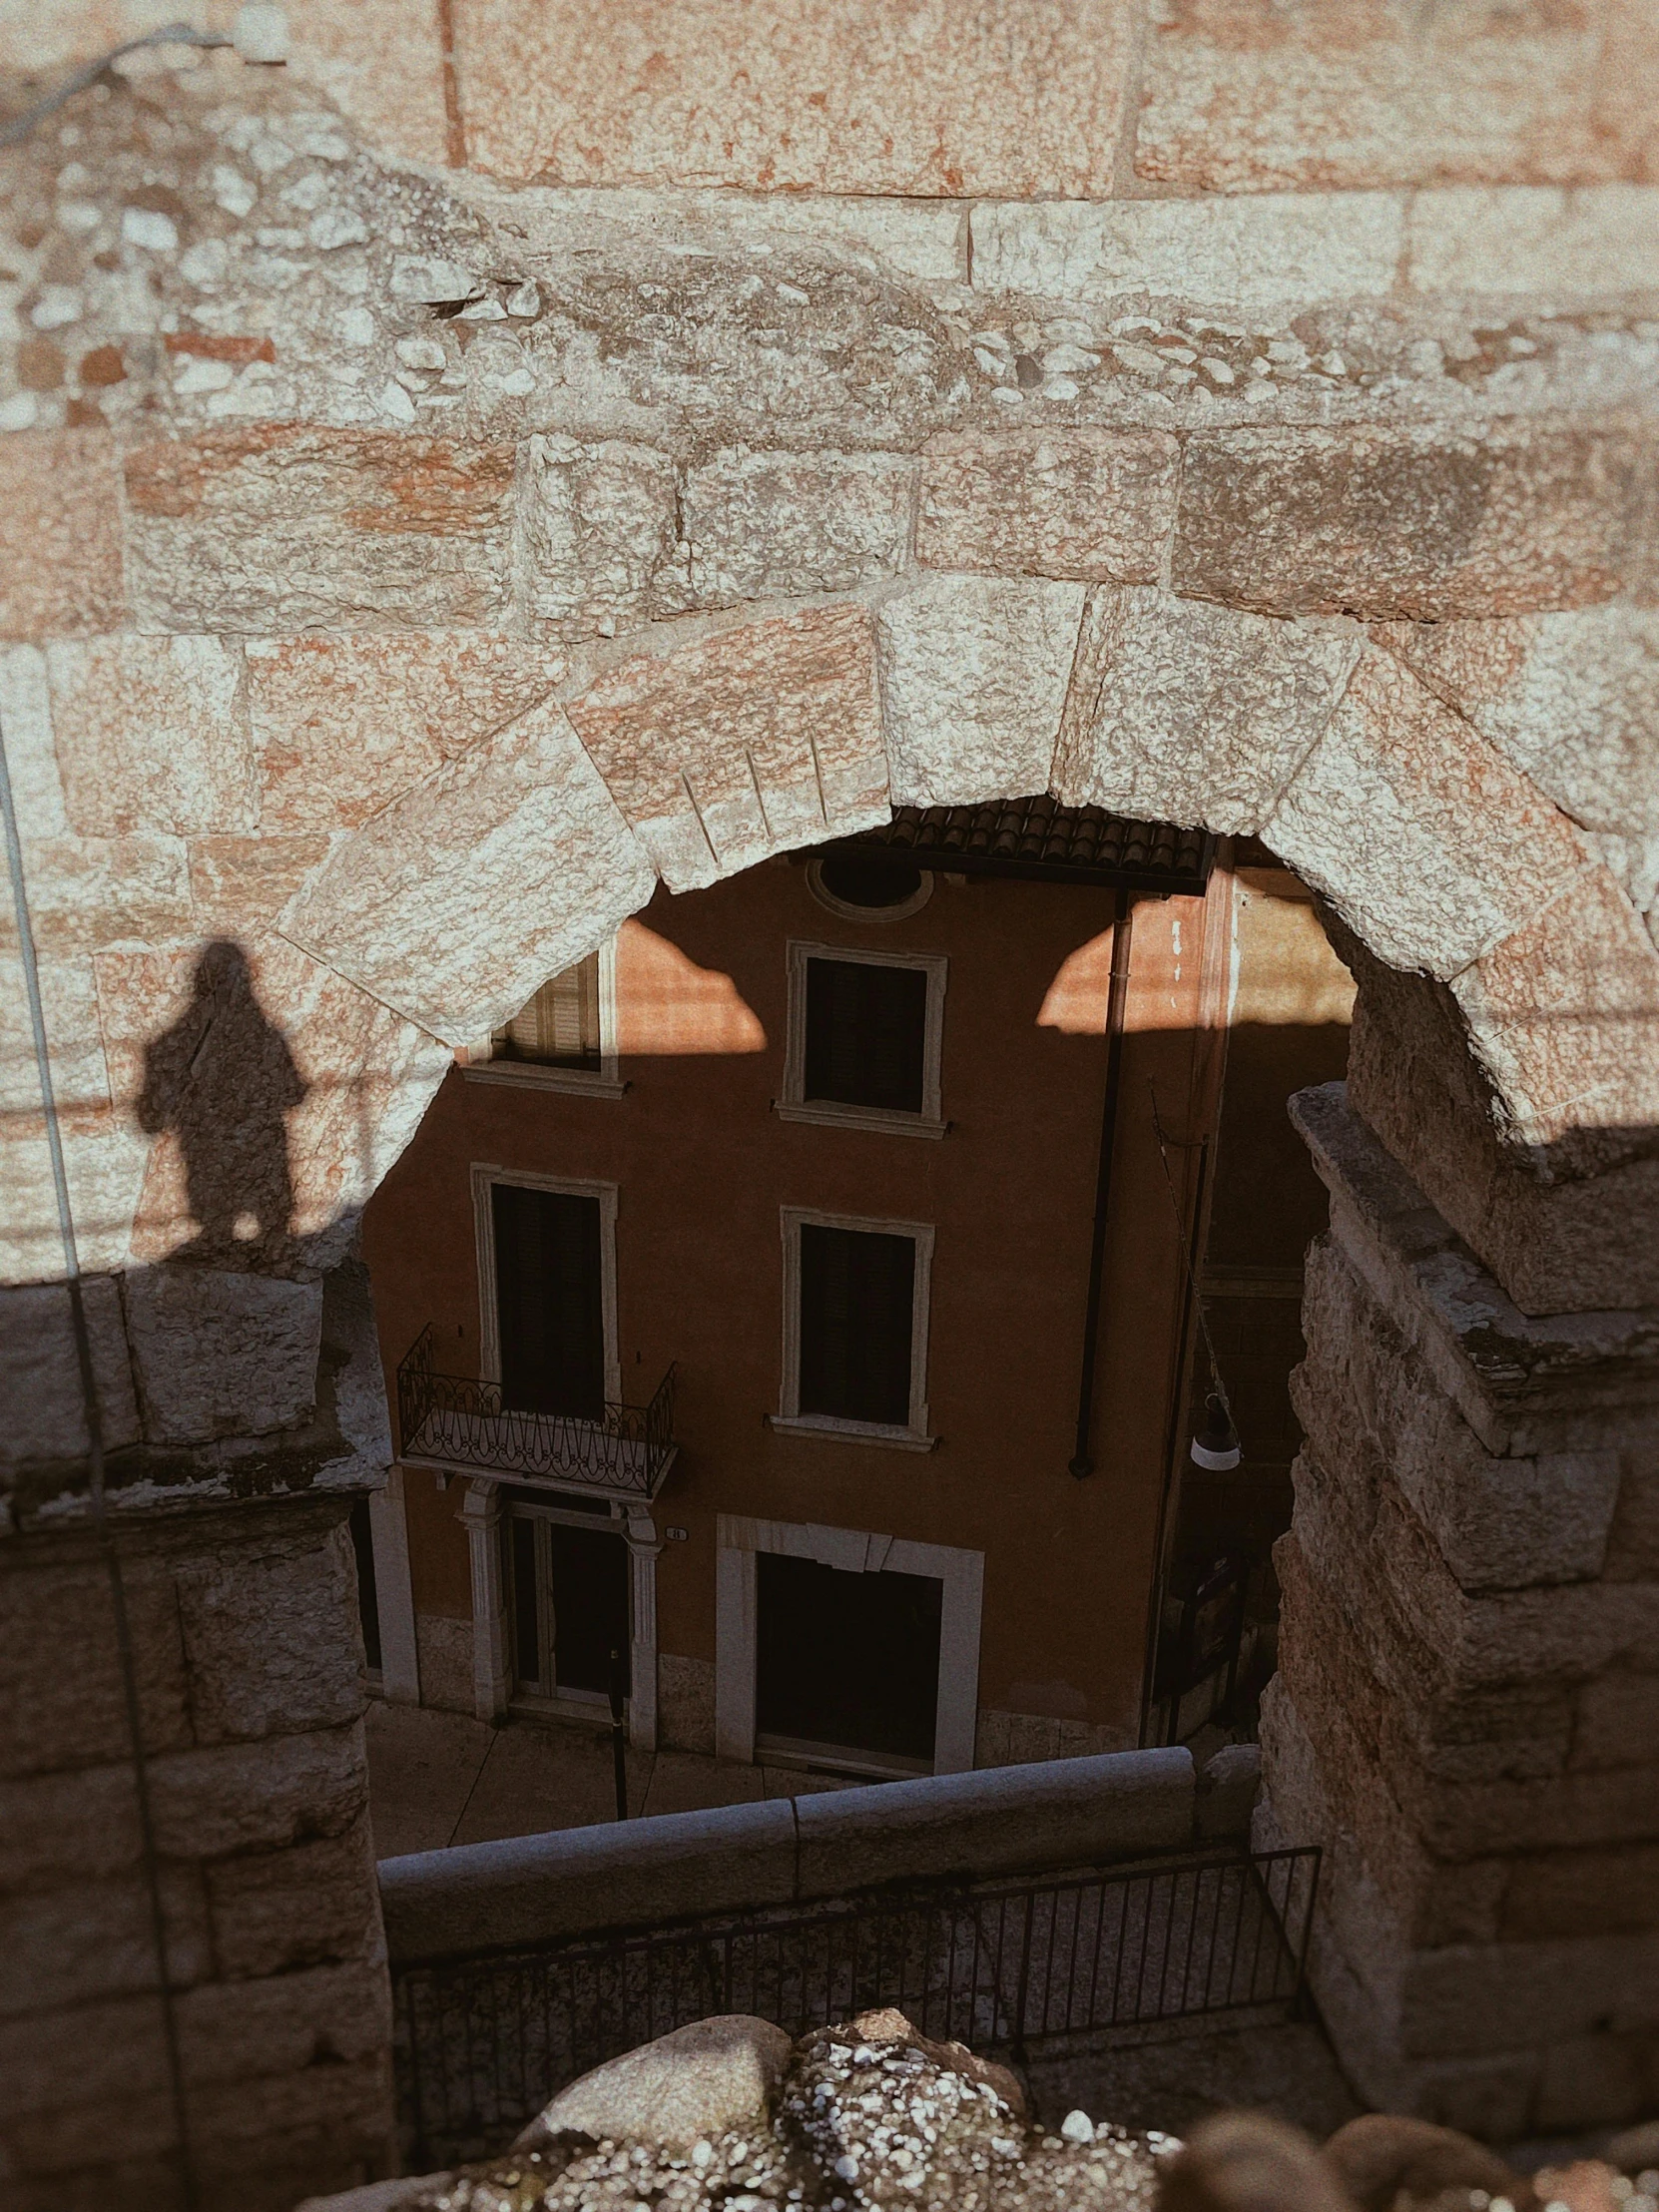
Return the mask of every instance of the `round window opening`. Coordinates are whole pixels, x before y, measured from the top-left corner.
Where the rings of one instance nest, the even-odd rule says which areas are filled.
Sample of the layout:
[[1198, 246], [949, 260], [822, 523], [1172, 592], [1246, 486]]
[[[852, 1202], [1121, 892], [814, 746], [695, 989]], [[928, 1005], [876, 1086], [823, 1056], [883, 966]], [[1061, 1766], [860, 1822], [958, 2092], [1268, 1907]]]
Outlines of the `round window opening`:
[[840, 852], [812, 859], [808, 866], [808, 882], [820, 902], [833, 912], [849, 918], [866, 921], [892, 921], [917, 912], [932, 895], [933, 874], [905, 860], [876, 851], [868, 854]]

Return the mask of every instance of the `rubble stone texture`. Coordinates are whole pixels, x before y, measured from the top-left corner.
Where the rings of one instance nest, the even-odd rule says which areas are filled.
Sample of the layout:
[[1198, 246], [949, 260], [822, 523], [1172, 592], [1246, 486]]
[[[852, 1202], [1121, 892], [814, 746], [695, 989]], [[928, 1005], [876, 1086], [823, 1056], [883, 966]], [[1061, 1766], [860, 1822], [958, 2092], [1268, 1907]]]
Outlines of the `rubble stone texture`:
[[[352, 1724], [311, 1718], [301, 1648], [335, 1679], [350, 1590], [324, 1575], [243, 1705], [213, 1559], [271, 1596], [235, 1527], [322, 1511], [316, 1486], [373, 1480], [390, 1446], [342, 1433], [331, 1315], [358, 1213], [463, 1044], [648, 897], [880, 819], [888, 805], [1037, 793], [1261, 834], [1321, 889], [1360, 975], [1347, 1156], [1334, 1209], [1344, 1265], [1316, 1269], [1298, 1532], [1286, 1555], [1286, 1665], [1267, 1735], [1268, 1819], [1328, 1849], [1321, 1993], [1372, 2093], [1518, 2131], [1616, 2118], [1648, 2092], [1655, 2027], [1617, 1945], [1649, 1937], [1656, 1527], [1649, 1399], [1659, 1175], [1653, 1120], [1659, 765], [1653, 709], [1659, 277], [1659, 41], [1646, 0], [1423, 10], [1391, 0], [1092, 0], [1080, 7], [459, 0], [443, 11], [291, 0], [285, 69], [177, 49], [133, 58], [4, 155], [0, 200], [0, 707], [122, 1526], [176, 1555], [200, 1625], [188, 1698], [174, 1625], [140, 1646], [178, 1975], [313, 2018], [312, 2059], [252, 2086], [253, 2040], [203, 1998], [188, 2027], [206, 2203], [273, 2204], [367, 2169], [388, 2125], [375, 1930]], [[130, 1855], [105, 1864], [124, 1752], [43, 1688], [17, 1822], [89, 1888], [31, 1910], [16, 1942], [55, 1997], [13, 2029], [0, 2075], [23, 2084], [6, 2153], [35, 2197], [169, 2204], [166, 2113], [113, 2122], [113, 2051], [158, 2096], [153, 1981]], [[11, 901], [0, 908], [0, 1147], [8, 1553], [49, 1581], [84, 1487], [86, 1442]], [[7, 114], [137, 22], [106, 0], [47, 0], [0, 23]], [[1547, 1953], [1586, 1995], [1581, 2019], [1535, 2000]], [[193, 1743], [193, 1700], [267, 1732]], [[106, 1683], [108, 1661], [55, 1646], [53, 1682]], [[49, 1613], [52, 1636], [103, 1634], [92, 1601]], [[1378, 1230], [1377, 1190], [1402, 1175], [1413, 1191]]]

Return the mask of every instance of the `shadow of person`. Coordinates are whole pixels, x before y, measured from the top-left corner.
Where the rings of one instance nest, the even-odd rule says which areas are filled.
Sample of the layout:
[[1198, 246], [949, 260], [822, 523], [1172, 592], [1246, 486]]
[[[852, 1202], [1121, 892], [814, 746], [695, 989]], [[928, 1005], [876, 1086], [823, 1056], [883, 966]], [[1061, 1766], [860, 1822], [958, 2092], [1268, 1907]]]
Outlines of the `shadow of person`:
[[182, 1153], [189, 1210], [197, 1225], [197, 1236], [178, 1256], [223, 1261], [245, 1268], [257, 1257], [273, 1258], [288, 1233], [295, 1206], [288, 1157], [286, 1118], [308, 1092], [280, 1030], [270, 1021], [259, 1003], [247, 955], [235, 940], [216, 940], [205, 946], [195, 970], [192, 999], [180, 1018], [147, 1045], [137, 1119], [146, 1134], [173, 1133]]

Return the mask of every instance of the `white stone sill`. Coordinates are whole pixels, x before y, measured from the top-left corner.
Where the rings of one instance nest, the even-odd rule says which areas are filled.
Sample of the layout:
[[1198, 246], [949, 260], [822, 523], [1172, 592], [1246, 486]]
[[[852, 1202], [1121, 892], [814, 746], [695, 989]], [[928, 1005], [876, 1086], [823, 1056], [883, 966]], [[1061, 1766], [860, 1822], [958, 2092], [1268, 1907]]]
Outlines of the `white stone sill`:
[[923, 1431], [894, 1425], [860, 1422], [824, 1415], [772, 1414], [767, 1417], [774, 1430], [845, 1443], [862, 1443], [926, 1453], [936, 1448], [939, 1438]]
[[801, 1103], [774, 1100], [773, 1110], [780, 1120], [830, 1127], [849, 1127], [878, 1132], [935, 1139], [943, 1138], [950, 1129], [950, 1122], [874, 1108], [827, 1103]]
[[465, 1080], [548, 1090], [572, 1095], [621, 1099], [631, 1087], [628, 1081], [617, 1077], [527, 1063], [490, 1062], [462, 1067], [461, 1072]]

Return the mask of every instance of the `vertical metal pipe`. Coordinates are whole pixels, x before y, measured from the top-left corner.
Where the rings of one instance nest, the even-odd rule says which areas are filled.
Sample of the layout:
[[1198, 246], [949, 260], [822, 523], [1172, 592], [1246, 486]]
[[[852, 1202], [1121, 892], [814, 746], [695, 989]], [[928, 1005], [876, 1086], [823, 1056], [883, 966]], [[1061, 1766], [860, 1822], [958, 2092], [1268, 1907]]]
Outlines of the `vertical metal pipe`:
[[1100, 1132], [1074, 1452], [1068, 1470], [1081, 1480], [1095, 1470], [1091, 1447], [1095, 1379], [1116, 1125], [1121, 1085], [1123, 1038], [1129, 976], [1133, 914], [1130, 893], [1118, 891], [1113, 927], [1106, 1032], [1108, 1047]]

